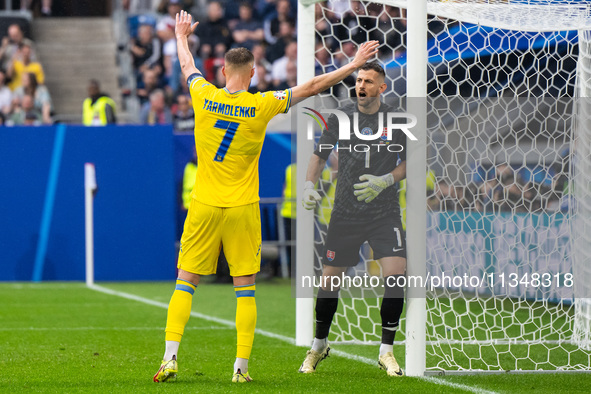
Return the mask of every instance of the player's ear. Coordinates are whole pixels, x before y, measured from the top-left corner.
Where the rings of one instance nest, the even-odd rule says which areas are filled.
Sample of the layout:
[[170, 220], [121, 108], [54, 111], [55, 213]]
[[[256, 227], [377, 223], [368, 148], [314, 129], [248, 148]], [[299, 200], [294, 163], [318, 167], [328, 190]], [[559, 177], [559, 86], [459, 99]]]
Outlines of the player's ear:
[[225, 66], [222, 66], [222, 74], [225, 75], [223, 76], [227, 78], [226, 71], [226, 70]]
[[250, 74], [250, 78], [253, 78], [255, 73], [255, 69], [254, 66], [251, 70]]
[[384, 90], [385, 91], [387, 87], [386, 83], [382, 83], [380, 86], [379, 90], [381, 95], [383, 92], [384, 94]]

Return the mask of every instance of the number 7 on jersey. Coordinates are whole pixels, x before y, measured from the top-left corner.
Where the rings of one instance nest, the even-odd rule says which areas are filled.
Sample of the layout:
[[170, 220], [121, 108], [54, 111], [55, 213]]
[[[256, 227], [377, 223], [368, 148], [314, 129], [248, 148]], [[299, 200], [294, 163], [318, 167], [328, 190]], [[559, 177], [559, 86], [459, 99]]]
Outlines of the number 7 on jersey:
[[215, 156], [214, 161], [221, 162], [223, 161], [225, 156], [234, 137], [240, 123], [221, 120], [218, 119], [213, 127], [215, 128], [227, 131], [226, 132], [217, 151]]

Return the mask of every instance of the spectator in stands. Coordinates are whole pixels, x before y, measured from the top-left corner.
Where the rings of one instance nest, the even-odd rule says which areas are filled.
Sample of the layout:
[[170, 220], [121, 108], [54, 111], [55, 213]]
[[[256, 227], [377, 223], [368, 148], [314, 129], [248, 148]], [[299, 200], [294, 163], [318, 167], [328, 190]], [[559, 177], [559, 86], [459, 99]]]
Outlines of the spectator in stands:
[[[471, 186], [473, 185], [475, 192], [475, 209], [482, 212], [490, 212], [493, 208], [493, 198], [494, 192], [498, 185], [498, 182], [495, 175], [494, 166], [491, 170], [478, 162], [472, 170], [471, 177]], [[448, 208], [444, 203], [444, 209]]]
[[212, 56], [214, 54], [214, 50], [217, 44], [221, 44], [225, 45], [225, 48], [230, 48], [232, 43], [232, 37], [226, 21], [223, 16], [224, 11], [221, 5], [218, 1], [212, 1], [208, 6], [208, 15], [206, 20], [197, 27], [197, 33], [201, 42], [201, 58], [205, 60]]
[[0, 69], [0, 113], [5, 115], [9, 114], [11, 108], [12, 100], [12, 92], [5, 84], [6, 80], [6, 76], [4, 72]]
[[263, 92], [271, 90], [274, 90], [274, 88], [271, 84], [271, 78], [266, 68], [261, 65], [257, 65], [255, 71], [255, 76], [257, 76], [257, 81], [256, 85], [251, 85], [248, 91], [251, 93]]
[[[180, 7], [185, 11], [189, 12], [194, 2], [193, 0], [180, 0], [179, 3]], [[167, 9], [169, 2], [168, 0], [160, 0], [160, 2], [157, 8], [157, 12], [163, 14], [167, 12]]]
[[297, 66], [295, 61], [289, 61], [286, 66], [286, 80], [277, 85], [273, 87], [276, 90], [284, 90], [289, 89], [297, 85]]
[[267, 60], [272, 63], [285, 55], [285, 49], [287, 45], [291, 42], [295, 40], [295, 28], [294, 24], [290, 21], [281, 21], [279, 27], [279, 33], [277, 41], [273, 44], [268, 47], [266, 51], [267, 55]]
[[149, 101], [142, 106], [140, 113], [140, 122], [143, 124], [153, 125], [160, 124], [172, 124], [172, 115], [170, 110], [166, 104], [164, 91], [160, 89], [157, 89], [150, 94]]
[[275, 5], [276, 0], [254, 0], [255, 6], [254, 8], [256, 9], [258, 18], [263, 21], [270, 17], [274, 14], [276, 6]]
[[522, 193], [520, 189], [517, 185], [518, 180], [516, 179], [516, 175], [511, 167], [506, 164], [500, 164], [495, 169], [496, 181], [493, 195], [493, 199], [496, 205], [503, 211], [511, 211], [521, 198]]
[[51, 124], [52, 122], [51, 116], [53, 111], [51, 96], [46, 86], [38, 84], [36, 76], [34, 73], [24, 73], [22, 76], [22, 84], [13, 92], [13, 96], [21, 98], [25, 95], [31, 95], [34, 99], [34, 108], [41, 113], [43, 123], [47, 124]]
[[99, 80], [91, 79], [87, 89], [89, 98], [88, 96], [83, 103], [83, 124], [86, 126], [104, 126], [104, 125], [116, 123], [116, 104], [109, 96], [101, 92]]
[[517, 175], [511, 167], [505, 163], [496, 166], [488, 167], [477, 165], [472, 177], [473, 186], [468, 186], [467, 191], [474, 190], [474, 205], [477, 210], [486, 212], [511, 211], [517, 209], [521, 211], [527, 205], [524, 200], [532, 202], [534, 195], [518, 173]]
[[315, 75], [319, 75], [333, 71], [337, 69], [331, 57], [331, 55], [325, 47], [321, 44], [317, 44], [315, 54]]
[[148, 69], [143, 72], [142, 79], [139, 84], [138, 82], [136, 93], [141, 105], [148, 103], [150, 94], [157, 89], [162, 89], [163, 87], [156, 69]]
[[[350, 60], [354, 58], [357, 49], [357, 45], [349, 40], [341, 43], [341, 49], [334, 54], [334, 61], [337, 68], [345, 64], [350, 62]], [[332, 89], [334, 95], [338, 97], [355, 97], [356, 93], [354, 88], [355, 84], [355, 77], [350, 74], [342, 83], [335, 85]]]
[[[333, 2], [326, 8], [326, 3], [322, 2], [323, 3], [316, 3], [315, 16], [315, 30], [316, 42], [322, 42], [329, 48], [332, 50], [336, 50], [339, 44], [334, 35], [333, 29], [344, 28], [340, 26], [341, 20], [340, 14], [337, 15], [333, 10], [333, 5], [337, 2]], [[338, 2], [344, 4], [346, 10], [348, 7], [347, 2]]]
[[265, 76], [269, 76], [272, 68], [271, 63], [265, 58], [266, 51], [264, 46], [260, 44], [256, 44], [253, 48], [251, 52], [253, 53], [254, 61], [255, 74], [251, 80], [251, 87], [258, 85], [259, 81], [259, 72], [258, 74], [259, 67], [263, 67], [265, 70]]
[[235, 47], [245, 47], [250, 50], [252, 50], [253, 46], [259, 43], [263, 40], [264, 34], [261, 22], [253, 19], [253, 10], [251, 5], [244, 1], [239, 8], [239, 20], [234, 29], [232, 35]]
[[[182, 10], [182, 5], [180, 0], [168, 0], [167, 7], [167, 14], [161, 17], [156, 28], [158, 37], [162, 43], [162, 63], [164, 68], [163, 75], [167, 83], [173, 74], [173, 64], [178, 57], [177, 53], [176, 40], [174, 32], [176, 18], [176, 14]], [[197, 38], [194, 34], [189, 39], [190, 44], [194, 45], [197, 41]]]
[[223, 69], [224, 68], [220, 66], [215, 69], [215, 73], [214, 84], [217, 88], [221, 89], [225, 87], [226, 82], [226, 78]]
[[122, 0], [122, 7], [126, 10], [131, 14], [141, 13], [152, 12], [155, 8], [153, 4], [154, 0]]
[[177, 97], [177, 106], [176, 110], [173, 115], [173, 119], [174, 129], [175, 132], [193, 134], [195, 126], [194, 112], [192, 106], [191, 100], [189, 96], [182, 94]]
[[[41, 16], [46, 17], [51, 16], [52, 12], [52, 0], [41, 0]], [[21, 10], [31, 9], [34, 4], [34, 0], [21, 0]]]
[[[0, 69], [6, 70], [9, 68], [21, 44], [28, 44], [30, 48], [34, 48], [34, 44], [33, 41], [25, 37], [21, 27], [17, 24], [11, 24], [8, 28], [8, 34], [2, 40], [2, 45], [0, 48], [0, 62], [1, 60]], [[33, 49], [31, 52], [31, 60], [36, 60], [36, 55]]]
[[44, 84], [44, 79], [45, 77], [42, 65], [38, 62], [31, 59], [32, 49], [28, 43], [21, 43], [11, 65], [8, 70], [8, 74], [12, 80], [8, 85], [13, 91], [21, 85], [22, 81], [22, 75], [25, 73], [34, 73], [36, 76], [39, 84]]
[[367, 18], [367, 12], [364, 4], [360, 1], [352, 1], [349, 9], [342, 16], [341, 23], [335, 25], [333, 30], [335, 36], [340, 43], [347, 40], [352, 40], [356, 43], [359, 44], [367, 40], [366, 32], [360, 27], [371, 28], [375, 27], [375, 21], [374, 26], [370, 26], [372, 18]]
[[144, 24], [139, 26], [137, 38], [132, 38], [131, 41], [130, 49], [132, 56], [133, 65], [137, 75], [139, 75], [148, 69], [152, 68], [157, 65], [160, 59], [160, 43], [154, 33], [152, 26], [148, 24]]
[[212, 56], [206, 60], [205, 60], [204, 64], [205, 78], [209, 81], [213, 81], [216, 77], [217, 70], [223, 66], [224, 66], [224, 57], [227, 49], [224, 43], [217, 43], [214, 48], [214, 52]]
[[160, 39], [164, 46], [168, 41], [176, 39], [175, 38], [174, 30], [176, 14], [182, 10], [180, 0], [167, 0], [166, 5], [166, 12], [162, 15], [158, 21], [156, 28], [158, 38]]
[[377, 22], [377, 28], [370, 33], [370, 39], [378, 39], [386, 44], [381, 46], [379, 54], [380, 58], [387, 60], [391, 60], [400, 54], [404, 49], [402, 45], [406, 30], [406, 26], [401, 20], [406, 18], [402, 16], [401, 9], [393, 6], [385, 6], [383, 12], [379, 14]]
[[272, 68], [272, 74], [273, 84], [277, 86], [282, 82], [284, 82], [287, 78], [287, 65], [290, 61], [293, 62], [297, 62], [297, 43], [294, 41], [289, 44], [286, 48], [284, 56], [274, 62]]
[[276, 3], [276, 8], [275, 12], [265, 19], [264, 24], [264, 32], [265, 40], [270, 44], [274, 44], [278, 40], [279, 36], [280, 22], [285, 21], [292, 22], [292, 24], [296, 24], [291, 14], [291, 6], [289, 0], [278, 0]]
[[24, 95], [21, 99], [16, 97], [13, 101], [13, 110], [8, 123], [11, 125], [37, 125], [41, 124], [42, 118], [41, 113], [35, 109], [34, 104], [34, 100], [32, 96], [28, 95]]
[[351, 59], [353, 59], [357, 49], [357, 45], [351, 41], [348, 40], [341, 43], [341, 47], [342, 49], [335, 54], [335, 60], [338, 68], [344, 64], [349, 63]]

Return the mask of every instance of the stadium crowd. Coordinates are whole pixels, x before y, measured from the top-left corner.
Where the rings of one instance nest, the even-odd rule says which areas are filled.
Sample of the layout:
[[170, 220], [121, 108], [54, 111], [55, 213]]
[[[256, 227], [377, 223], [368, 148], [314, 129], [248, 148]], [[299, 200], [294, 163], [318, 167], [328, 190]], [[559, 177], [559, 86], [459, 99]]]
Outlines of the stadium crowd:
[[[131, 55], [135, 89], [124, 89], [123, 94], [136, 96], [141, 106], [139, 121], [144, 124], [174, 123], [176, 131], [184, 132], [192, 129], [188, 122], [192, 108], [183, 108], [189, 93], [182, 80], [174, 31], [175, 15], [182, 10], [190, 11], [200, 23], [190, 43], [197, 67], [204, 72], [205, 77], [219, 87], [224, 87], [225, 81], [222, 71], [223, 57], [228, 49], [242, 46], [251, 50], [255, 57], [255, 73], [249, 91], [254, 92], [295, 87], [297, 71], [296, 0], [123, 0], [123, 6], [128, 15], [130, 41], [127, 47]], [[316, 74], [325, 73], [336, 69], [350, 60], [358, 44], [367, 40], [378, 40], [387, 44], [380, 47], [380, 58], [391, 59], [403, 53], [405, 33], [393, 34], [392, 30], [405, 32], [405, 16], [399, 8], [372, 3], [328, 1], [316, 4]], [[17, 24], [10, 27], [0, 49], [0, 122], [9, 125], [50, 124], [53, 111], [50, 94], [43, 84], [45, 77], [42, 66], [37, 60], [34, 43], [24, 35]], [[353, 86], [350, 80], [333, 90], [336, 95], [347, 95], [351, 93], [345, 86]]]
[[0, 49], [0, 125], [36, 125], [52, 123], [51, 115], [53, 110], [50, 93], [44, 84], [45, 76], [42, 64], [37, 59], [34, 42], [26, 37], [20, 25], [15, 23], [8, 27], [7, 35], [2, 38]]
[[[236, 47], [245, 47], [251, 50], [255, 57], [255, 73], [249, 91], [253, 92], [289, 88], [295, 86], [297, 73], [296, 1], [287, 0], [207, 1], [204, 8], [200, 2], [191, 0], [163, 0], [157, 5], [158, 17], [152, 13], [154, 4], [147, 0], [128, 0], [124, 3], [130, 15], [129, 22], [131, 40], [129, 47], [132, 58], [137, 90], [128, 94], [136, 94], [142, 106], [141, 122], [151, 124], [168, 122], [171, 115], [177, 131], [191, 131], [187, 124], [188, 115], [182, 104], [188, 96], [187, 87], [183, 84], [176, 49], [174, 30], [175, 15], [182, 10], [191, 11], [200, 23], [190, 41], [190, 49], [194, 56], [196, 65], [203, 72], [205, 77], [219, 87], [226, 85], [222, 71], [223, 57], [227, 50]], [[343, 8], [340, 2], [316, 4], [317, 31], [316, 62], [315, 70], [317, 74], [331, 72], [349, 61], [359, 43], [373, 39], [388, 43], [380, 48], [380, 57], [386, 58], [401, 55], [403, 48], [404, 34], [392, 34], [393, 26], [399, 31], [405, 31], [405, 19], [399, 8], [374, 4], [363, 4], [357, 1]], [[341, 95], [350, 94], [342, 87], [355, 85], [350, 80], [334, 93]], [[330, 23], [335, 23], [334, 34], [330, 31]]]

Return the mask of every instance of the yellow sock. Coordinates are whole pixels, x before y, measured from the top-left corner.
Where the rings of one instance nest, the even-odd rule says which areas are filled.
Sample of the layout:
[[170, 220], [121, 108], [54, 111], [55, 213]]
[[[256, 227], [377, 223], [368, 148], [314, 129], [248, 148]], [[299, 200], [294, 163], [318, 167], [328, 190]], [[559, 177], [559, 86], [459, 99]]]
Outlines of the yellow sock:
[[237, 299], [236, 318], [237, 342], [237, 358], [249, 359], [251, 353], [257, 317], [257, 312], [255, 298], [255, 284], [250, 285], [240, 286], [235, 286], [235, 291]]
[[166, 341], [175, 341], [180, 342], [186, 325], [190, 316], [193, 295], [197, 285], [177, 278], [175, 290], [171, 298], [168, 309], [166, 330], [165, 328], [166, 335], [165, 337]]

